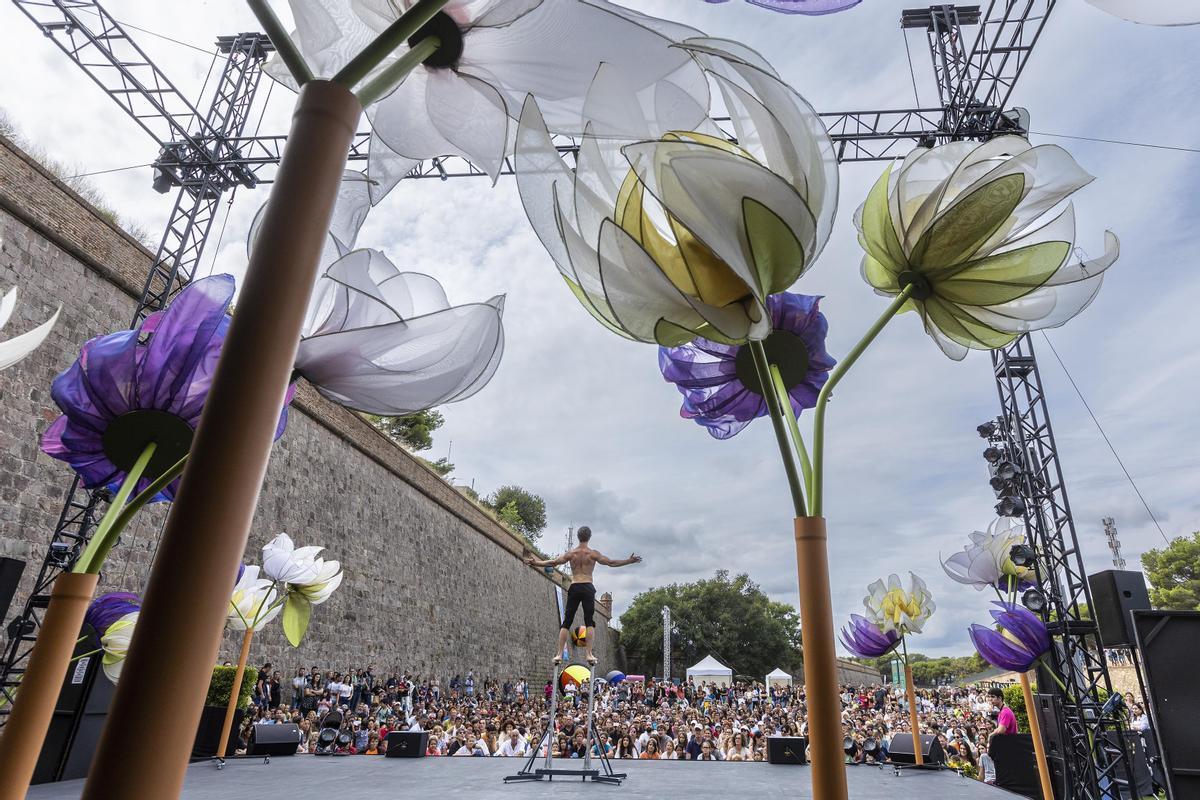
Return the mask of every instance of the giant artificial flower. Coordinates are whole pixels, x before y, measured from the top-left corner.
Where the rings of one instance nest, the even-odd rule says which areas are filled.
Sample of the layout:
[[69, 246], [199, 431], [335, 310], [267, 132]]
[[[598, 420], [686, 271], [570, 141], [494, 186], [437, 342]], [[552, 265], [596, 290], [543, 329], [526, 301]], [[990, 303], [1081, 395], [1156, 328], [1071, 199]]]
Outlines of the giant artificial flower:
[[1137, 23], [1160, 26], [1176, 26], [1200, 24], [1200, 8], [1194, 0], [1088, 0], [1092, 5], [1113, 15]]
[[[676, 122], [696, 115], [685, 96], [660, 93], [675, 100], [671, 110], [649, 119], [639, 103], [630, 100], [624, 77], [605, 66], [598, 72], [583, 113], [591, 118], [572, 171], [560, 159], [537, 102], [528, 99], [517, 131], [516, 166], [518, 186], [529, 220], [575, 295], [589, 312], [612, 331], [635, 340], [673, 347], [699, 337], [731, 343], [766, 338], [772, 329], [765, 299], [788, 288], [813, 262], [829, 236], [836, 204], [837, 174], [832, 144], [817, 114], [758, 54], [734, 42], [692, 38], [679, 47], [694, 54], [722, 94], [736, 144], [709, 120], [696, 129], [676, 127]], [[639, 137], [631, 142], [621, 131], [640, 130]]]
[[113, 684], [118, 681], [140, 611], [140, 601], [137, 595], [129, 593], [108, 593], [93, 600], [86, 613], [84, 621], [95, 632], [102, 654], [102, 667], [105, 674]]
[[878, 626], [882, 633], [897, 632], [901, 637], [910, 633], [920, 633], [924, 624], [937, 608], [925, 583], [921, 578], [910, 572], [909, 588], [905, 590], [898, 575], [891, 574], [886, 583], [881, 579], [867, 586], [868, 594], [864, 599], [867, 619]]
[[327, 561], [317, 555], [324, 548], [319, 546], [295, 547], [287, 533], [281, 533], [263, 547], [263, 572], [270, 578], [284, 585], [283, 628], [288, 640], [295, 646], [300, 645], [309, 624], [312, 607], [326, 601], [342, 582], [343, 576], [339, 561]]
[[906, 310], [917, 309], [926, 331], [950, 358], [960, 360], [968, 350], [1000, 348], [1028, 331], [1060, 326], [1084, 309], [1098, 293], [1104, 272], [1118, 257], [1118, 239], [1106, 231], [1104, 255], [1087, 261], [1076, 256], [1074, 211], [1071, 203], [1055, 214], [1049, 213], [1067, 197], [1093, 179], [1061, 148], [1052, 144], [1034, 147], [1018, 136], [1003, 136], [984, 142], [955, 142], [932, 148], [916, 148], [897, 169], [888, 167], [856, 214], [859, 240], [866, 252], [862, 265], [863, 278], [881, 295], [894, 296], [913, 286]]
[[842, 643], [851, 653], [862, 658], [878, 658], [890, 652], [900, 644], [902, 637], [896, 630], [882, 631], [878, 625], [858, 614], [852, 614], [849, 623], [842, 629], [840, 639]]
[[[653, 104], [653, 86], [660, 80], [669, 81], [673, 90], [706, 99], [704, 78], [687, 53], [669, 47], [675, 40], [696, 34], [693, 29], [648, 17], [602, 0], [453, 0], [407, 43], [411, 46], [432, 34], [440, 38], [441, 47], [405, 78], [393, 92], [366, 110], [372, 127], [369, 168], [375, 203], [421, 160], [448, 155], [463, 156], [496, 179], [512, 144], [512, 120], [529, 93], [541, 102], [552, 131], [569, 135], [581, 134], [581, 110], [593, 75], [602, 63], [621, 72]], [[316, 76], [331, 76], [415, 3], [409, 0], [289, 0], [297, 28], [293, 38]], [[268, 74], [294, 86], [279, 62], [268, 64]], [[380, 72], [408, 51], [401, 45], [378, 67]]]
[[260, 568], [254, 565], [239, 567], [239, 577], [231, 594], [229, 610], [227, 616], [227, 625], [233, 630], [260, 630], [280, 613], [283, 604], [277, 603], [278, 595], [272, 580], [260, 577]]
[[103, 670], [108, 679], [115, 684], [119, 679], [136, 624], [139, 618], [140, 611], [135, 611], [124, 615], [110, 625], [101, 637], [101, 646], [103, 650], [102, 665]]
[[[746, 0], [751, 4], [783, 13], [808, 15], [812, 16], [830, 14], [845, 10], [858, 4], [863, 0]], [[705, 0], [710, 3], [724, 3], [728, 0]]]
[[987, 532], [974, 531], [970, 535], [971, 543], [960, 552], [954, 554], [941, 563], [948, 577], [959, 583], [970, 585], [981, 591], [988, 588], [995, 588], [1004, 591], [1022, 591], [1034, 586], [1034, 570], [1029, 567], [1018, 567], [1011, 561], [1010, 552], [1014, 545], [1023, 544], [1026, 539], [1023, 521], [1009, 517], [999, 517], [988, 526]]
[[[725, 439], [736, 435], [754, 419], [769, 413], [763, 390], [748, 345], [730, 345], [698, 338], [690, 343], [671, 348], [659, 348], [659, 365], [665, 379], [678, 387], [684, 398], [680, 415], [705, 427], [714, 438]], [[836, 363], [824, 349], [828, 323], [818, 309], [819, 297], [787, 293], [769, 296], [767, 303], [772, 318], [772, 331], [763, 343], [769, 362], [779, 367], [795, 415], [814, 407], [819, 393]]]
[[969, 629], [969, 635], [979, 655], [986, 661], [996, 667], [1022, 673], [1029, 671], [1038, 660], [1048, 652], [1052, 643], [1046, 626], [1038, 616], [1016, 604], [996, 602], [1000, 610], [990, 610], [998, 630], [974, 623]]
[[[405, 415], [470, 397], [483, 388], [495, 374], [504, 351], [503, 295], [483, 302], [451, 306], [441, 285], [427, 274], [400, 271], [381, 250], [355, 248], [359, 229], [370, 207], [365, 176], [358, 172], [345, 172], [321, 259], [321, 272], [310, 298], [294, 368], [327, 399], [360, 412], [389, 416]], [[261, 210], [250, 231], [248, 247], [256, 240], [262, 215]]]
[[[0, 341], [0, 371], [14, 365], [29, 355], [43, 343], [54, 327], [61, 312], [61, 304], [51, 318], [34, 329], [7, 340]], [[6, 325], [15, 309], [17, 298], [17, 287], [12, 287], [0, 301], [0, 330]]]
[[[187, 454], [207, 396], [230, 319], [227, 310], [234, 293], [234, 278], [229, 275], [216, 275], [194, 282], [180, 292], [165, 311], [152, 314], [137, 328], [94, 338], [85, 343], [78, 359], [52, 382], [51, 395], [63, 413], [45, 432], [40, 446], [49, 456], [69, 463], [89, 489], [120, 482], [150, 441], [158, 446], [135, 490], [140, 491]], [[172, 500], [179, 484], [177, 478], [154, 499]], [[286, 402], [275, 434], [278, 439], [287, 424]]]

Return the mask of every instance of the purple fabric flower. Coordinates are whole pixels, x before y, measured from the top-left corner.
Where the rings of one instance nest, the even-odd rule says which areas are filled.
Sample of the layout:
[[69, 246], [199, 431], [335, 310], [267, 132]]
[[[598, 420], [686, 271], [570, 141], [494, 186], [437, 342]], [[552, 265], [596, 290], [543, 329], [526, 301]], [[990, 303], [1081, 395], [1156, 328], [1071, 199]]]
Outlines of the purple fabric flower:
[[984, 625], [974, 624], [969, 628], [969, 635], [979, 655], [990, 664], [999, 668], [1023, 673], [1028, 671], [1050, 649], [1051, 641], [1046, 626], [1038, 616], [1018, 605], [1002, 602], [994, 602], [999, 609], [990, 612], [1000, 630], [995, 630]]
[[98, 640], [112, 623], [128, 613], [140, 610], [141, 604], [140, 598], [136, 594], [130, 593], [118, 592], [104, 594], [94, 599], [87, 610], [84, 620], [94, 631]]
[[[684, 399], [679, 415], [705, 427], [714, 438], [727, 439], [737, 434], [753, 420], [769, 413], [760, 389], [749, 346], [723, 344], [698, 337], [688, 344], [676, 347], [659, 347], [659, 365], [665, 379], [676, 384]], [[795, 413], [814, 407], [820, 390], [836, 362], [825, 350], [825, 339], [828, 327], [825, 317], [819, 311], [819, 297], [780, 292], [767, 298], [774, 330], [763, 343], [769, 360], [778, 365]]]
[[852, 653], [863, 658], [877, 658], [891, 651], [900, 644], [901, 638], [897, 631], [892, 630], [885, 633], [880, 630], [879, 626], [859, 614], [852, 614], [850, 622], [842, 629], [840, 639], [843, 645]]
[[[154, 417], [190, 437], [190, 431], [179, 427], [178, 420], [194, 431], [211, 386], [213, 375], [230, 320], [227, 311], [234, 294], [235, 282], [231, 275], [216, 275], [194, 282], [179, 293], [166, 310], [149, 316], [138, 329], [96, 337], [85, 343], [78, 359], [52, 382], [51, 395], [63, 413], [44, 434], [41, 445], [43, 452], [72, 466], [88, 489], [121, 483], [128, 469], [116, 465], [110, 428], [118, 421], [128, 430]], [[160, 446], [145, 476], [134, 489], [139, 492], [181, 457]], [[276, 432], [277, 439], [286, 427], [287, 407], [295, 391], [290, 387]], [[173, 500], [179, 481], [174, 481], [154, 501]], [[154, 413], [131, 417], [136, 412], [163, 412], [170, 417]]]
[[[809, 15], [821, 15], [834, 13], [845, 10], [859, 4], [862, 0], [746, 0], [752, 4], [781, 13]], [[722, 3], [728, 0], [705, 0], [710, 3]]]

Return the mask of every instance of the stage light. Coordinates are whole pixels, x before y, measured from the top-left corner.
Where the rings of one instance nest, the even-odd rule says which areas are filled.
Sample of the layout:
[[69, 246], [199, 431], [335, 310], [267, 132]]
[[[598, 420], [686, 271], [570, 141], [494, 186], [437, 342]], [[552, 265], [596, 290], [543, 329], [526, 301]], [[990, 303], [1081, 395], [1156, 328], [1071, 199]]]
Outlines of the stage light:
[[856, 748], [856, 744], [853, 738], [847, 735], [843, 740], [843, 749], [846, 755], [853, 755]]
[[989, 421], [977, 426], [977, 431], [980, 437], [986, 439], [991, 439], [995, 434], [997, 429], [995, 421]]
[[1021, 475], [1021, 471], [1019, 467], [1011, 461], [999, 461], [994, 468], [994, 475], [999, 478], [1005, 481], [1012, 481]]
[[880, 748], [879, 743], [875, 738], [868, 738], [863, 741], [862, 748], [865, 754], [873, 757], [878, 753]]
[[996, 504], [995, 509], [996, 513], [1001, 516], [1016, 517], [1024, 516], [1026, 509], [1024, 501], [1018, 497], [1004, 497]]
[[1016, 544], [1011, 547], [1009, 555], [1010, 559], [1016, 567], [1033, 567], [1036, 559], [1036, 554], [1032, 546], [1025, 544]]
[[1101, 709], [1101, 716], [1111, 716], [1117, 713], [1123, 712], [1126, 708], [1126, 704], [1122, 693], [1120, 691], [1112, 693]]
[[1035, 588], [1031, 588], [1024, 593], [1021, 600], [1022, 604], [1030, 611], [1036, 614], [1042, 614], [1045, 610], [1048, 604], [1045, 595], [1039, 590]]
[[1007, 489], [1005, 488], [1011, 488], [1006, 481], [994, 475], [989, 481], [991, 488], [999, 495]]
[[987, 448], [983, 452], [983, 456], [986, 461], [992, 464], [999, 462], [1004, 457], [1004, 451], [998, 447], [992, 446]]
[[157, 192], [161, 194], [165, 194], [171, 189], [174, 184], [174, 180], [171, 174], [167, 170], [162, 167], [154, 167], [154, 176], [152, 182], [152, 188]]

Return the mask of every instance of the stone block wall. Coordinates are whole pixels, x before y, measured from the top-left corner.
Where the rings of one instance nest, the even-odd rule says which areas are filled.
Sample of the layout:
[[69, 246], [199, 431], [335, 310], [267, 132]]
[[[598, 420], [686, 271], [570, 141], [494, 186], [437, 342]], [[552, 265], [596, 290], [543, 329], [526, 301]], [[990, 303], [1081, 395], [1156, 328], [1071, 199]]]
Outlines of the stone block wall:
[[[524, 544], [427, 468], [355, 415], [321, 398], [310, 386], [302, 385], [292, 406], [288, 430], [275, 447], [247, 551], [247, 561], [259, 562], [259, 547], [278, 532], [287, 531], [299, 544], [320, 543], [344, 565], [345, 581], [330, 601], [316, 609], [307, 639], [298, 650], [287, 645], [276, 621], [254, 640], [252, 661], [270, 661], [284, 673], [301, 665], [343, 670], [373, 664], [377, 672], [395, 669], [445, 677], [473, 669], [476, 675], [546, 677], [558, 625], [555, 590], [562, 577], [523, 565]], [[18, 309], [4, 332], [12, 336], [42, 322], [62, 303], [61, 320], [45, 346], [24, 362], [0, 374], [0, 554], [28, 562], [9, 619], [25, 602], [71, 483], [70, 469], [39, 452], [39, 436], [59, 413], [48, 393], [52, 378], [71, 363], [85, 339], [127, 327], [152, 256], [14, 146], [0, 136], [0, 290], [19, 285]], [[166, 516], [159, 506], [139, 514], [107, 562], [99, 590], [142, 590]], [[610, 611], [600, 606], [597, 651], [605, 664], [616, 666], [615, 633], [607, 627]], [[235, 659], [239, 643], [231, 632], [219, 657]]]

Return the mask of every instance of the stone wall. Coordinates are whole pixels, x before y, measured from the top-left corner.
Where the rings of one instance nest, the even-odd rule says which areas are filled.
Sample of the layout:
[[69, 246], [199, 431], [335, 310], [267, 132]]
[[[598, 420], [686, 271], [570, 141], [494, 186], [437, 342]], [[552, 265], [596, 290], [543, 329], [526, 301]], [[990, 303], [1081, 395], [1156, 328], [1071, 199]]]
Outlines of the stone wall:
[[[523, 565], [523, 543], [427, 468], [355, 415], [327, 401], [303, 384], [292, 406], [288, 430], [275, 447], [246, 557], [259, 562], [259, 547], [281, 530], [301, 544], [320, 543], [345, 566], [345, 583], [329, 602], [315, 609], [308, 637], [299, 650], [288, 647], [276, 622], [254, 640], [252, 661], [271, 661], [284, 672], [302, 664], [341, 669], [374, 664], [376, 671], [396, 669], [445, 676], [473, 669], [477, 675], [546, 675], [557, 629], [556, 582], [563, 578]], [[26, 570], [9, 616], [18, 613], [28, 594], [71, 483], [70, 469], [39, 452], [39, 436], [59, 413], [48, 393], [52, 378], [71, 363], [85, 339], [128, 326], [151, 255], [0, 136], [0, 290], [20, 286], [17, 310], [4, 333], [15, 335], [45, 320], [61, 302], [64, 313], [46, 345], [24, 362], [0, 374], [0, 554], [26, 560]], [[100, 591], [142, 589], [165, 520], [165, 509], [153, 508], [139, 515], [107, 562]], [[615, 667], [615, 635], [607, 626], [609, 612], [600, 608], [597, 653]], [[222, 658], [236, 658], [237, 643], [231, 633], [222, 647]]]

